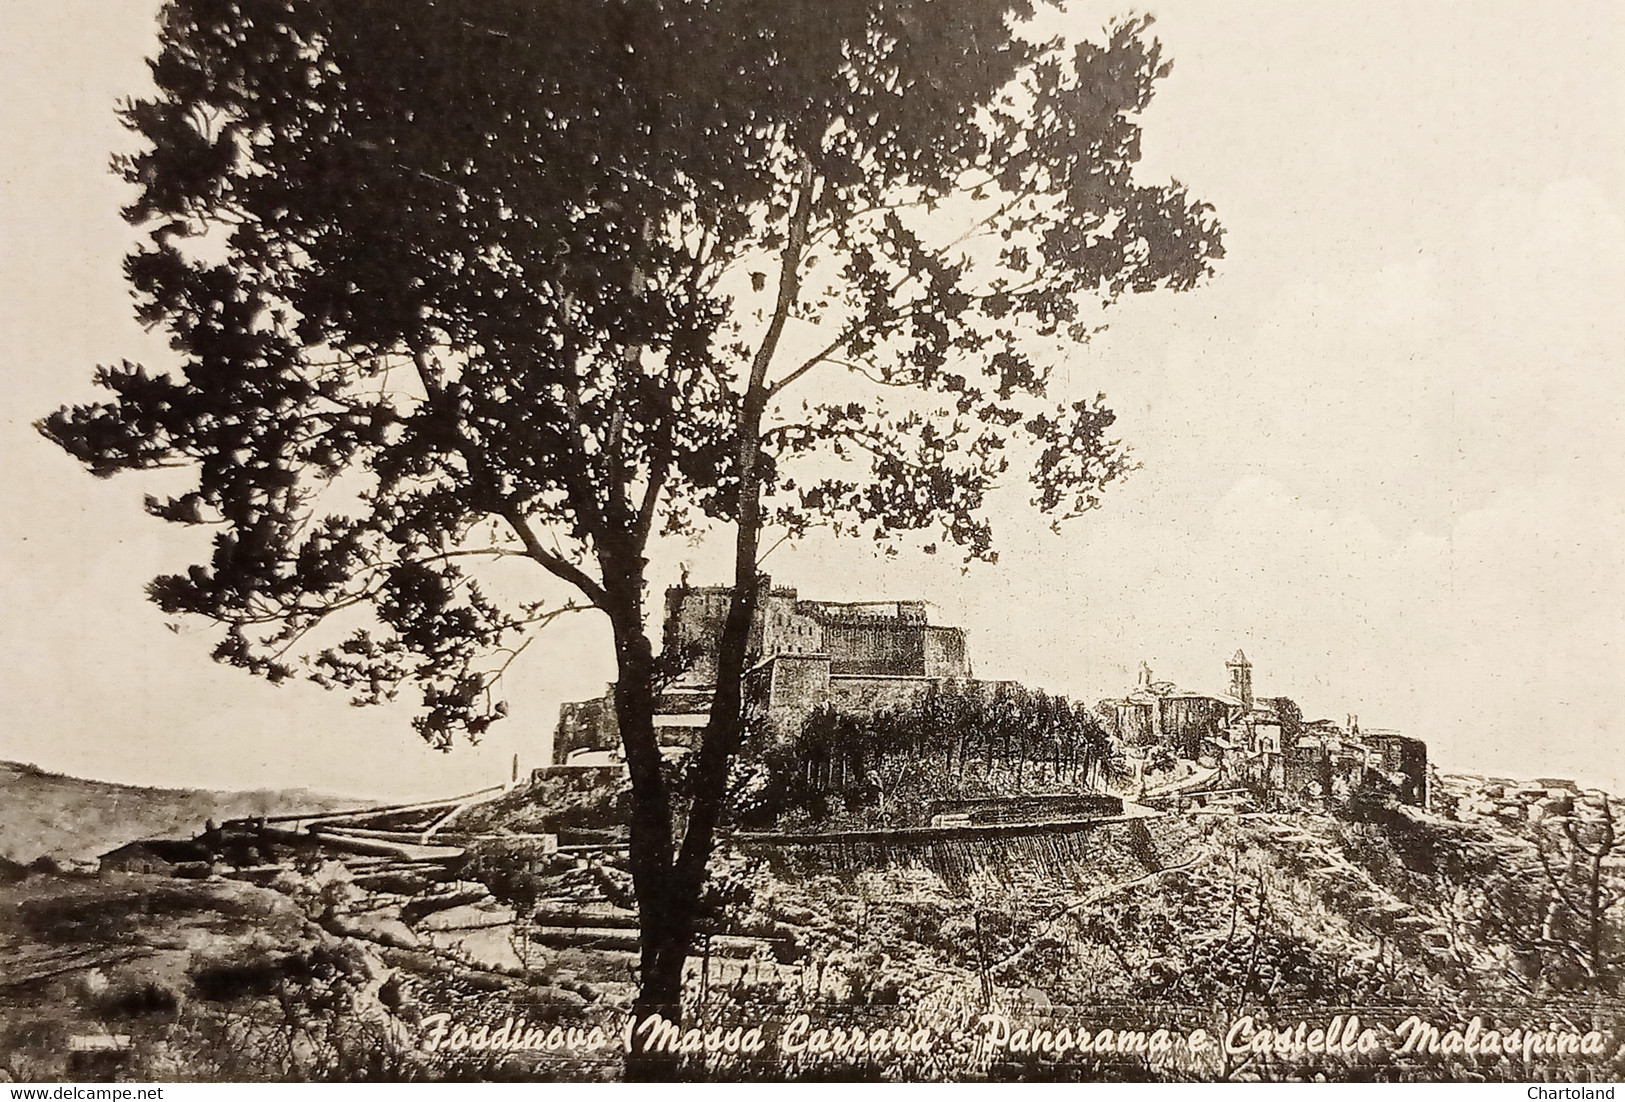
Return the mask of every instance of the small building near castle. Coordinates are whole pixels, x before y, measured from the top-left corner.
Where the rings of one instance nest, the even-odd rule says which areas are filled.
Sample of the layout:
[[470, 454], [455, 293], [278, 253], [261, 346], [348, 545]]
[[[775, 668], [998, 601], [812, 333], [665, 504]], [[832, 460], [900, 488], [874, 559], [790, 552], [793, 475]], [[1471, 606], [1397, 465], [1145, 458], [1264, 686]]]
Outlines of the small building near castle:
[[1380, 769], [1397, 788], [1401, 802], [1424, 807], [1428, 805], [1428, 756], [1425, 742], [1393, 731], [1372, 729], [1361, 733], [1360, 738], [1370, 752], [1367, 768]]

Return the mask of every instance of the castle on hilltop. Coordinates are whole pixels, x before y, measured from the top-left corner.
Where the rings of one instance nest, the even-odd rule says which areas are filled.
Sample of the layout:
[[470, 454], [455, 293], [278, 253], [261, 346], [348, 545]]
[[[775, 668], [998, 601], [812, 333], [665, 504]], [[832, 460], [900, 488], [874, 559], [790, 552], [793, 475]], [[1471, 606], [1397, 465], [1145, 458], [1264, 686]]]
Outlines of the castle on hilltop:
[[[902, 705], [923, 697], [932, 684], [971, 679], [964, 630], [931, 623], [926, 601], [829, 602], [799, 599], [796, 588], [772, 585], [766, 578], [747, 642], [746, 705], [788, 730], [821, 705], [859, 714]], [[718, 648], [732, 592], [731, 586], [670, 587], [665, 594], [664, 654], [681, 657], [682, 671], [661, 695], [654, 725], [663, 749], [676, 753], [688, 747], [707, 721], [715, 689]], [[553, 745], [554, 764], [607, 764], [619, 758], [620, 743], [611, 687], [599, 698], [562, 705]]]
[[[1303, 805], [1343, 798], [1374, 783], [1407, 804], [1427, 806], [1428, 760], [1426, 744], [1395, 732], [1360, 728], [1357, 718], [1306, 721], [1293, 699], [1256, 695], [1250, 659], [1239, 649], [1225, 664], [1228, 684], [1224, 693], [1186, 691], [1155, 678], [1144, 664], [1135, 689], [1123, 697], [1100, 701], [1094, 713], [1129, 770], [1167, 772], [1173, 762], [1187, 763], [1174, 772], [1191, 778], [1205, 770], [1212, 786], [1237, 786], [1273, 804]], [[801, 599], [794, 587], [775, 586], [765, 577], [747, 641], [744, 705], [754, 723], [788, 736], [799, 733], [808, 717], [821, 708], [855, 718], [905, 711], [939, 689], [988, 699], [1020, 689], [1014, 682], [974, 680], [963, 629], [931, 622], [926, 601], [837, 602]], [[665, 594], [662, 657], [679, 666], [657, 701], [654, 731], [664, 753], [675, 757], [691, 749], [708, 719], [716, 688], [719, 645], [731, 598], [731, 586], [670, 587]], [[562, 704], [551, 759], [555, 766], [621, 766], [623, 754], [611, 685], [600, 698]]]

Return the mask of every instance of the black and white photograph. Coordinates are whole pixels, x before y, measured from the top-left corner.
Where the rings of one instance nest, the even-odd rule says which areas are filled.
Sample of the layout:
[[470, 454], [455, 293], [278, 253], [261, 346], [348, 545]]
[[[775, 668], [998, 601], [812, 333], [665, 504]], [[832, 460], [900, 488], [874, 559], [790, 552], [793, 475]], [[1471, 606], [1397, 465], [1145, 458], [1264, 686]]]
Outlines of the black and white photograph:
[[0, 1069], [7, 1089], [60, 1084], [414, 1083], [1492, 1083], [1542, 1098], [1611, 1098], [1625, 1059], [1625, 7], [1607, 0], [1138, 0], [10, 0], [0, 11]]

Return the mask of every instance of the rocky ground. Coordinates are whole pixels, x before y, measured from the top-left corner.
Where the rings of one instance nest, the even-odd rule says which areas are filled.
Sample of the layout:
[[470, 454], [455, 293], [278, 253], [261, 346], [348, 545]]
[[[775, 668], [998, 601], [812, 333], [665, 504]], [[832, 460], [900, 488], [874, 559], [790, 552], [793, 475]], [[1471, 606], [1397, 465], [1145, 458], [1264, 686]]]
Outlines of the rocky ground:
[[[1617, 975], [1587, 963], [1579, 930], [1540, 877], [1537, 827], [1386, 806], [1351, 811], [1166, 815], [1135, 835], [1122, 823], [1067, 844], [953, 842], [878, 862], [834, 847], [750, 845], [717, 854], [700, 948], [690, 965], [686, 1013], [698, 1024], [785, 1023], [804, 1013], [816, 1022], [934, 1028], [951, 1037], [929, 1054], [835, 1061], [803, 1055], [742, 1064], [694, 1054], [680, 1073], [721, 1078], [1487, 1078], [1615, 1078], [1625, 1067], [1613, 1053], [1582, 1068], [1481, 1058], [1351, 1061], [1335, 1066], [1252, 1057], [1179, 1063], [1109, 1055], [1055, 1060], [990, 1054], [971, 1040], [983, 1014], [1054, 1024], [1086, 1018], [1120, 1028], [1149, 1018], [1221, 1034], [1240, 1014], [1271, 1022], [1353, 1009], [1392, 1020], [1414, 1011], [1464, 1021], [1476, 1013], [1555, 1018], [1625, 1037]], [[426, 1041], [445, 1022], [619, 1035], [636, 992], [636, 915], [624, 859], [601, 847], [545, 856], [493, 847], [445, 876], [357, 874], [336, 862], [284, 870], [261, 882], [11, 869], [0, 889], [0, 1073], [15, 1080], [614, 1079], [624, 1072], [619, 1049], [431, 1052]], [[1620, 946], [1616, 917], [1601, 932], [1610, 953]], [[502, 817], [486, 807], [481, 830], [501, 829]], [[1604, 883], [1618, 889], [1618, 867], [1605, 865]], [[1564, 814], [1560, 800], [1533, 818]]]
[[302, 874], [283, 874], [268, 888], [229, 879], [190, 880], [137, 875], [31, 874], [0, 889], [0, 1074], [16, 1081], [89, 1080], [428, 1079], [549, 1075], [542, 1061], [461, 1059], [452, 1065], [423, 1051], [421, 1023], [437, 1011], [480, 1020], [516, 1013], [537, 1024], [620, 1020], [634, 991], [622, 963], [618, 974], [590, 955], [551, 952], [545, 961], [514, 934], [514, 913], [478, 882], [448, 882], [422, 895], [396, 896], [357, 889], [339, 865]]

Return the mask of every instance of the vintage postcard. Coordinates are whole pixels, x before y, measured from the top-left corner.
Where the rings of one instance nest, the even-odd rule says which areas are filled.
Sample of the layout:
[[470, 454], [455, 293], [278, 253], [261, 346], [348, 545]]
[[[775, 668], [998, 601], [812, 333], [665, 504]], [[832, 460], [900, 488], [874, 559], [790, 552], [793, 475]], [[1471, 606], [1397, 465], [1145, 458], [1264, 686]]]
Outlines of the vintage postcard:
[[1625, 430], [1625, 9], [1607, 2], [1452, 4], [1023, 0], [14, 0], [2, 10], [0, 436], [0, 1079], [10, 1084], [314, 1082], [1520, 1082], [1543, 1098], [1608, 1098], [1625, 1069]]

